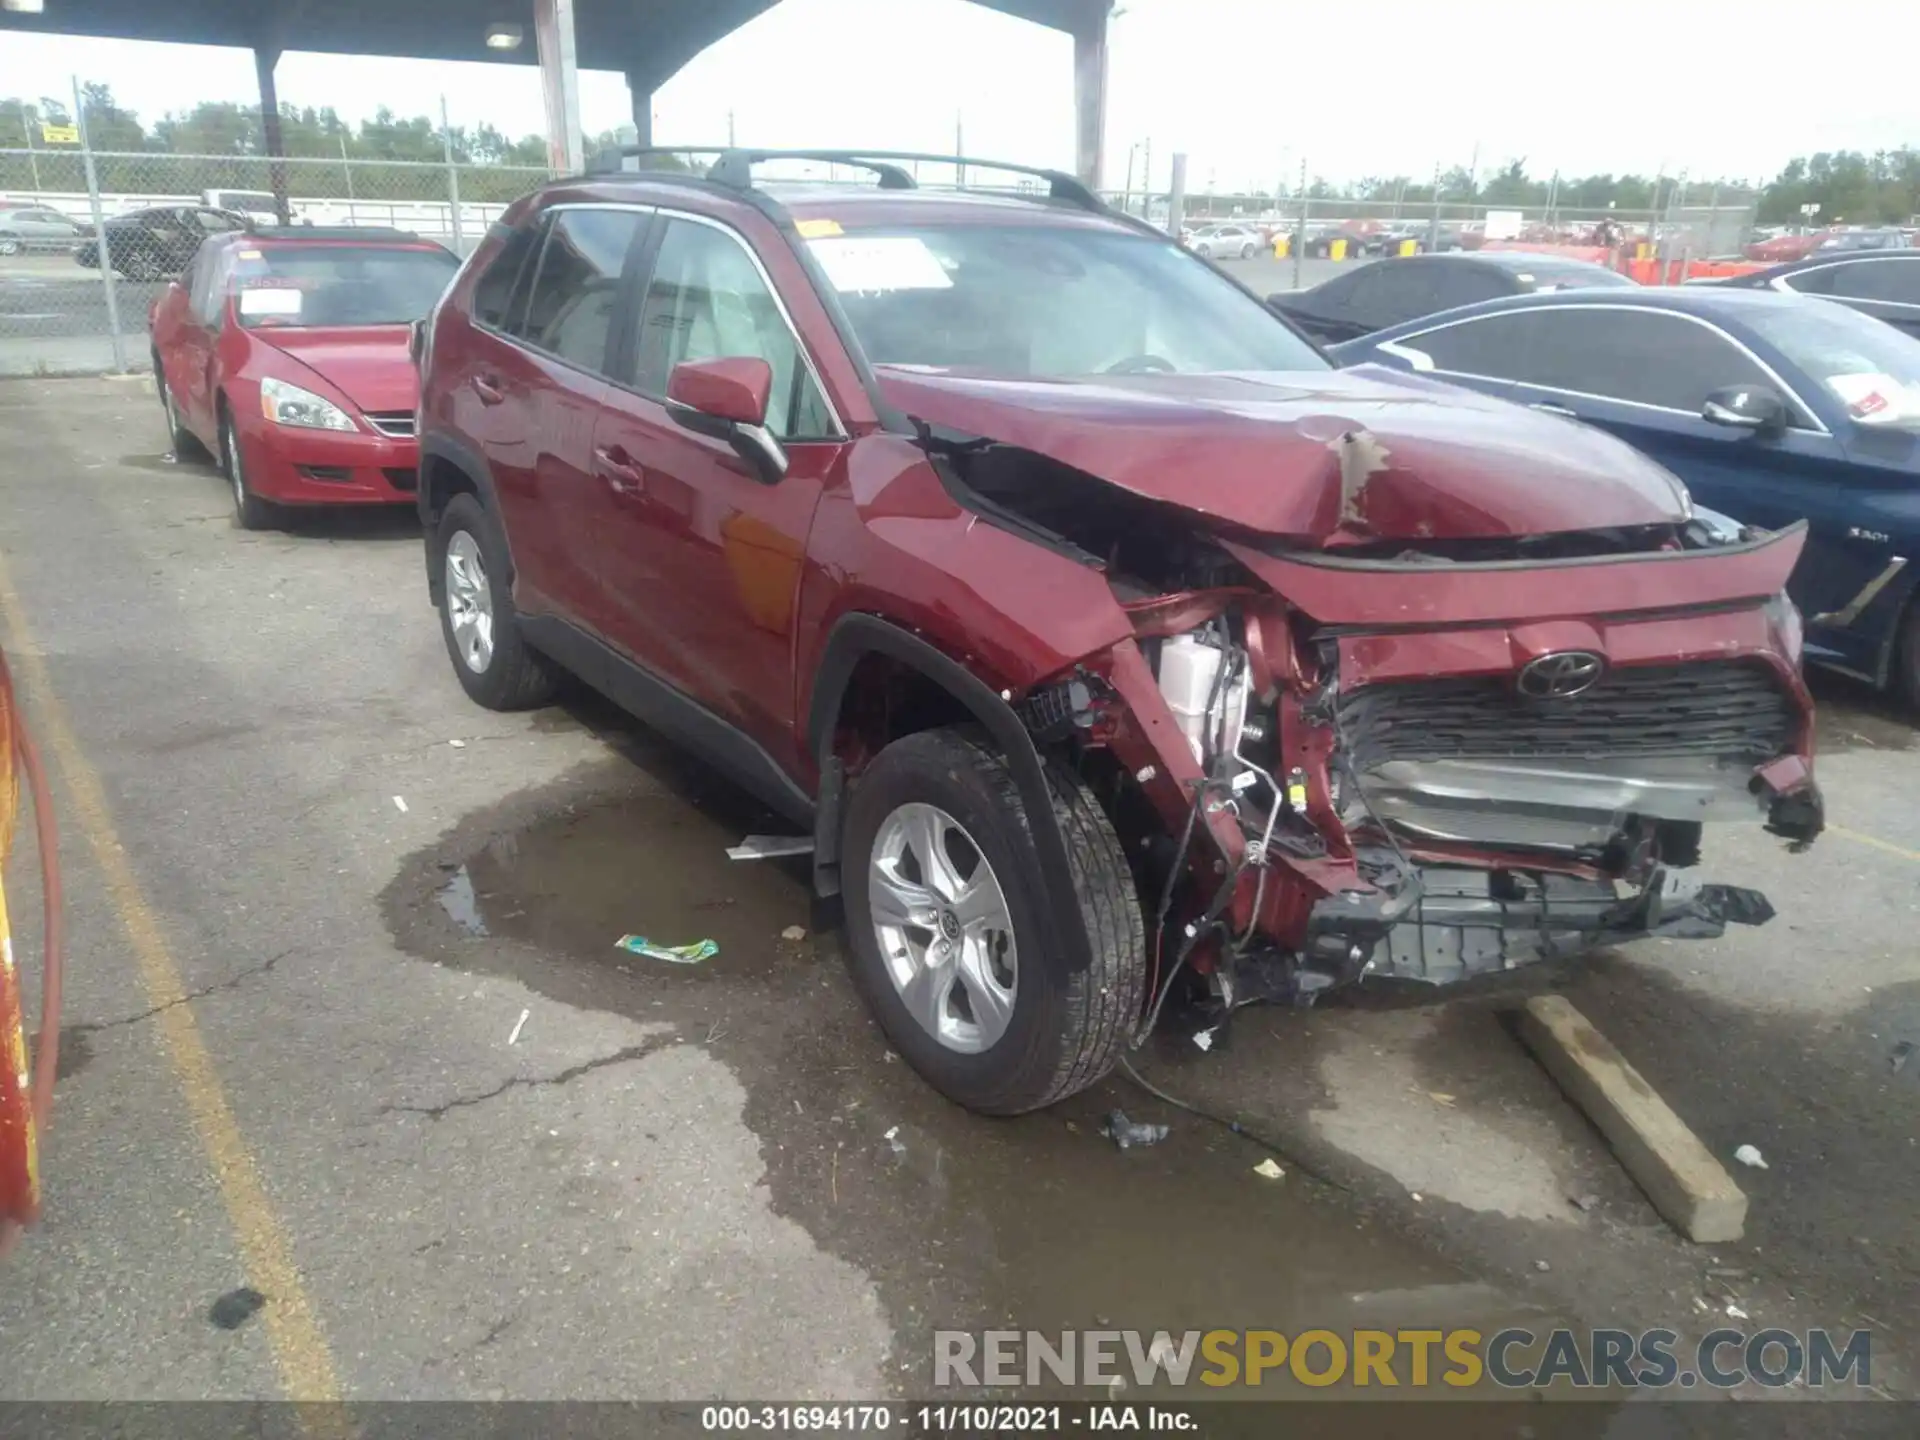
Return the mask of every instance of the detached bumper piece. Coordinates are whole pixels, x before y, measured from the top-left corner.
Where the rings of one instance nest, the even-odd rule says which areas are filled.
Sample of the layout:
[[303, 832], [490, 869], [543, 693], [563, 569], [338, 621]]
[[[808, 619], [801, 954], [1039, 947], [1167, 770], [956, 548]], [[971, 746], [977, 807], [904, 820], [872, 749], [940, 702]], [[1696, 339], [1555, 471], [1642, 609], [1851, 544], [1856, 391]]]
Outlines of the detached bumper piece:
[[1417, 896], [1392, 923], [1382, 924], [1395, 906], [1354, 905], [1344, 896], [1320, 901], [1312, 912], [1310, 944], [1301, 963], [1326, 973], [1325, 980], [1295, 982], [1296, 999], [1358, 975], [1443, 985], [1642, 938], [1706, 939], [1720, 936], [1728, 924], [1762, 925], [1776, 913], [1763, 893], [1739, 887], [1696, 883], [1686, 871], [1660, 866], [1640, 892], [1623, 897], [1613, 883], [1557, 875], [1431, 867], [1421, 870]]

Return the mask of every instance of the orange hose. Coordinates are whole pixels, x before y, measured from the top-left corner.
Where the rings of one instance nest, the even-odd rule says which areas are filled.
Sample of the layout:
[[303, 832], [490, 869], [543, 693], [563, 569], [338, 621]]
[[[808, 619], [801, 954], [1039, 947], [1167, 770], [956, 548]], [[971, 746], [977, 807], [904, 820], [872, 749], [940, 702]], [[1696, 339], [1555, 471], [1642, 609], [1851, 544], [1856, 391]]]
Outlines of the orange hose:
[[[5, 655], [0, 652], [0, 707], [10, 716], [15, 755], [27, 779], [32, 802], [42, 878], [44, 969], [41, 996], [41, 1022], [33, 1059], [31, 1087], [33, 1125], [42, 1134], [49, 1128], [59, 1049], [59, 1022], [62, 1000], [64, 963], [63, 884], [51, 791], [41, 759], [18, 705]], [[14, 1222], [0, 1222], [0, 1259], [18, 1240], [20, 1227]]]

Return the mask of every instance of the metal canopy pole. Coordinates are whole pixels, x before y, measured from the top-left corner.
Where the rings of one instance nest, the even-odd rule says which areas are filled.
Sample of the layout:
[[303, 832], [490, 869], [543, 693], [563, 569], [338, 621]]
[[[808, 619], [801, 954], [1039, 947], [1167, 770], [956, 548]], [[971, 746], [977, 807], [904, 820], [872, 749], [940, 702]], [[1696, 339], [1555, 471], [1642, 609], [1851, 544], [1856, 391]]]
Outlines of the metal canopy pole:
[[1076, 171], [1083, 183], [1096, 191], [1101, 187], [1108, 84], [1108, 7], [1102, 3], [1094, 14], [1073, 32], [1076, 124]]
[[585, 169], [584, 145], [581, 129], [573, 6], [573, 0], [535, 0], [535, 30], [547, 122], [550, 167], [561, 173], [576, 174]]

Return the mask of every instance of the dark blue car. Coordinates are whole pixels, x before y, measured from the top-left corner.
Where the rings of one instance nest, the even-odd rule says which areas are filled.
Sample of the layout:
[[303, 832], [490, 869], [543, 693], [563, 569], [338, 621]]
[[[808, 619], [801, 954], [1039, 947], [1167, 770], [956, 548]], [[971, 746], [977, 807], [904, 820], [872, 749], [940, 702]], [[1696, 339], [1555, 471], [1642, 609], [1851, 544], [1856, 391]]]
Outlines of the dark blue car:
[[1774, 528], [1805, 518], [1811, 523], [1808, 544], [1789, 588], [1807, 619], [1806, 659], [1898, 690], [1920, 709], [1920, 606], [1915, 599], [1920, 563], [1920, 340], [1839, 304], [1777, 292], [1699, 286], [1523, 295], [1450, 310], [1331, 348], [1342, 366], [1370, 363], [1419, 372], [1612, 431], [1682, 477], [1697, 503], [1755, 527]]

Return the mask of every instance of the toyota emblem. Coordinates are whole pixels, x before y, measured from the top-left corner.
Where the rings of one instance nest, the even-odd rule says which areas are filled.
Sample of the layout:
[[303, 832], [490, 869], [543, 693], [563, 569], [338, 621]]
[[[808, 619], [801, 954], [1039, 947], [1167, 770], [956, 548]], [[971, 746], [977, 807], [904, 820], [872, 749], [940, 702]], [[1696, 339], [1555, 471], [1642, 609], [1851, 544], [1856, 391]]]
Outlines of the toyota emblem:
[[1537, 700], [1556, 700], [1572, 698], [1584, 693], [1595, 685], [1604, 673], [1606, 662], [1603, 656], [1593, 652], [1571, 651], [1546, 654], [1535, 658], [1520, 670], [1516, 683], [1519, 694]]

